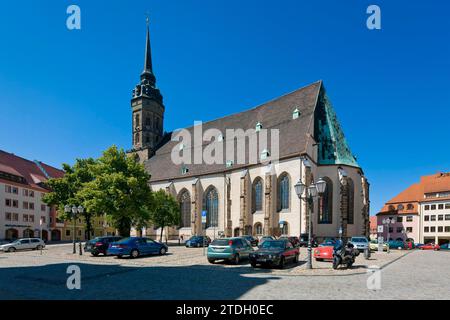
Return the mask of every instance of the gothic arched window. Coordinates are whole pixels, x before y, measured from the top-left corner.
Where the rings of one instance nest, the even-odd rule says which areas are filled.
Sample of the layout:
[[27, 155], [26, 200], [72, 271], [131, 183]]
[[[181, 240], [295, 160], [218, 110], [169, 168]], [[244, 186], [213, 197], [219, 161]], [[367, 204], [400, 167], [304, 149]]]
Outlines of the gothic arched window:
[[137, 113], [135, 116], [135, 127], [139, 127], [140, 125], [140, 115]]
[[191, 227], [191, 200], [189, 192], [185, 189], [180, 193], [179, 198], [180, 207], [181, 219], [181, 227]]
[[348, 204], [347, 223], [350, 224], [354, 224], [354, 183], [352, 179], [350, 178], [349, 177], [347, 182], [348, 186]]
[[134, 141], [135, 139], [134, 143], [137, 144], [140, 142], [139, 138], [139, 134], [137, 133], [136, 132], [135, 137]]
[[255, 235], [262, 235], [263, 233], [263, 228], [261, 223], [256, 223], [254, 227], [255, 233]]
[[284, 210], [285, 209], [289, 209], [290, 205], [289, 206], [290, 200], [290, 181], [289, 177], [287, 173], [282, 173], [284, 174], [281, 174], [278, 180], [278, 195], [277, 199], [278, 207], [278, 211]]
[[204, 195], [203, 204], [203, 208], [207, 213], [206, 224], [206, 228], [214, 227], [218, 227], [218, 194], [216, 188], [212, 186], [209, 186]]
[[263, 198], [262, 193], [263, 186], [261, 178], [257, 177], [255, 180], [252, 187], [252, 213], [254, 213], [257, 211], [262, 211]]
[[318, 223], [321, 224], [331, 224], [332, 222], [333, 210], [333, 184], [331, 180], [327, 177], [323, 177], [322, 179], [326, 182], [326, 188], [324, 193], [320, 199], [319, 200], [319, 206]]

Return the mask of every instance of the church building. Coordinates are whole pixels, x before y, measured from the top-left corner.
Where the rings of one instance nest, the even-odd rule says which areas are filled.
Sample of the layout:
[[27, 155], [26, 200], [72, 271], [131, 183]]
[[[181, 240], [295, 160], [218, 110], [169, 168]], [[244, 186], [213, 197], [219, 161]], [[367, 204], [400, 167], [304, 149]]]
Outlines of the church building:
[[[196, 126], [184, 129], [183, 140], [178, 132], [164, 133], [164, 110], [163, 98], [157, 86], [152, 63], [149, 28], [147, 28], [144, 69], [140, 76], [140, 81], [133, 91], [131, 100], [132, 116], [132, 153], [144, 164], [147, 171], [151, 174], [150, 185], [154, 191], [162, 189], [171, 194], [179, 201], [182, 219], [181, 225], [163, 231], [169, 238], [176, 239], [182, 235], [185, 239], [205, 232], [209, 237], [249, 235], [288, 235], [297, 236], [308, 231], [310, 221], [313, 233], [317, 238], [334, 237], [369, 236], [369, 184], [362, 169], [350, 149], [322, 81], [318, 81], [250, 109], [201, 124], [202, 134], [198, 135]], [[326, 183], [326, 189], [322, 197], [315, 198], [310, 212], [308, 202], [298, 197], [294, 185], [299, 182], [308, 186], [322, 178]], [[230, 130], [245, 132], [244, 144], [240, 144]], [[197, 154], [213, 154], [214, 162], [195, 159]], [[148, 228], [141, 233], [154, 238], [160, 231]], [[263, 132], [270, 132], [270, 139], [262, 139]], [[205, 132], [214, 132], [209, 138], [204, 138]], [[190, 134], [194, 139], [185, 140], [186, 134]], [[202, 223], [202, 214], [206, 216], [206, 223]], [[243, 157], [238, 157], [244, 147]], [[173, 161], [180, 158], [188, 161]]]

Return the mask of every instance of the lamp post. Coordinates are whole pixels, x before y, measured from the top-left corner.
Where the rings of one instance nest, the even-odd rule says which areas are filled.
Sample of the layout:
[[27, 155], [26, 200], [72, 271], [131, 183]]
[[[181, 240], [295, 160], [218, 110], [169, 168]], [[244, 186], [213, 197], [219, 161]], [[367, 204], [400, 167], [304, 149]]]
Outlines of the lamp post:
[[69, 205], [66, 205], [64, 208], [65, 213], [69, 214], [70, 212], [73, 222], [73, 233], [72, 237], [73, 243], [73, 254], [76, 254], [76, 222], [77, 214], [80, 213], [80, 214], [84, 212], [84, 208], [81, 205], [77, 207], [75, 206], [70, 207]]
[[[297, 195], [300, 200], [304, 200], [308, 202], [309, 211], [308, 232], [308, 248], [307, 265], [307, 269], [312, 269], [312, 219], [314, 198], [322, 196], [325, 191], [326, 187], [326, 183], [321, 177], [316, 183], [312, 183], [308, 188], [300, 179], [294, 187]], [[306, 191], [305, 197], [302, 197], [302, 194]]]

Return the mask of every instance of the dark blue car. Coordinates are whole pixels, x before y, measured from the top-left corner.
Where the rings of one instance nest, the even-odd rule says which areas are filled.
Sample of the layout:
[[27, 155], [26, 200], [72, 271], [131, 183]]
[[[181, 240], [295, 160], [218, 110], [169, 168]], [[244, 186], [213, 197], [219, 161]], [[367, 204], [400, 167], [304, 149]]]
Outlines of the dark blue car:
[[202, 247], [203, 245], [207, 247], [211, 242], [211, 240], [207, 235], [206, 237], [202, 236], [193, 236], [188, 240], [186, 241], [185, 246], [188, 247]]
[[163, 255], [167, 253], [168, 249], [167, 245], [160, 243], [148, 238], [140, 237], [129, 237], [116, 242], [110, 244], [106, 254], [109, 255], [120, 257], [129, 255], [132, 258], [136, 258], [143, 255], [149, 255], [156, 254]]

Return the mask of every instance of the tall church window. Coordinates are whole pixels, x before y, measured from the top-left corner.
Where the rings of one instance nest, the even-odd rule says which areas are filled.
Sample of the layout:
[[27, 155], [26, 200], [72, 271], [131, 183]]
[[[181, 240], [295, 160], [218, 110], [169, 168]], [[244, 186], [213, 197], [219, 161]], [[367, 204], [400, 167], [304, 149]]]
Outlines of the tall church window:
[[191, 200], [189, 192], [185, 189], [181, 192], [181, 193], [179, 197], [180, 208], [181, 218], [181, 227], [191, 227]]
[[146, 117], [145, 124], [147, 126], [151, 127], [151, 118], [150, 117]]
[[290, 181], [289, 177], [287, 173], [282, 173], [284, 174], [281, 174], [278, 180], [278, 195], [277, 199], [278, 207], [278, 211], [289, 209], [290, 197]]
[[350, 224], [354, 224], [354, 183], [352, 179], [350, 178], [349, 177], [347, 182], [348, 184], [348, 210], [347, 219], [348, 219], [347, 223]]
[[257, 177], [255, 180], [252, 187], [252, 213], [254, 213], [257, 211], [262, 211], [262, 205], [263, 201], [262, 190], [263, 187], [261, 178]]
[[216, 188], [212, 186], [210, 186], [206, 191], [204, 196], [203, 203], [203, 209], [207, 212], [206, 223], [206, 228], [214, 227], [218, 227], [218, 194]]
[[326, 182], [326, 188], [324, 194], [319, 199], [319, 206], [318, 223], [321, 224], [331, 224], [332, 222], [333, 210], [333, 184], [331, 180], [327, 177], [323, 177], [322, 179]]
[[138, 144], [140, 142], [139, 135], [137, 132], [135, 135], [135, 140], [134, 138], [135, 142], [133, 143]]

